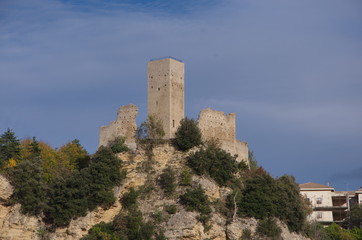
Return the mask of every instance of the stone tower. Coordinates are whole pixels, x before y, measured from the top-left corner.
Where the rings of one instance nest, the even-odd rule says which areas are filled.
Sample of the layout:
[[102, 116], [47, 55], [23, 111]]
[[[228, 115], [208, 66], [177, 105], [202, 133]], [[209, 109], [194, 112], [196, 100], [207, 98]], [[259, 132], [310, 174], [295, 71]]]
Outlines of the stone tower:
[[173, 138], [181, 120], [184, 118], [184, 63], [173, 58], [168, 57], [160, 60], [151, 60], [148, 64], [148, 115], [154, 115], [162, 120], [166, 139]]

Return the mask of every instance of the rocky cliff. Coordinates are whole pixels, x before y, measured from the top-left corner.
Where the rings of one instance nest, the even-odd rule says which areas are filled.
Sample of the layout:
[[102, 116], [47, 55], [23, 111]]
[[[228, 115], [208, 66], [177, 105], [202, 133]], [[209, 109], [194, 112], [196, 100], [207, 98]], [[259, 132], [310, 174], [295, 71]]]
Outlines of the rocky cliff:
[[[188, 211], [179, 203], [177, 197], [166, 197], [163, 192], [157, 185], [157, 180], [162, 170], [170, 166], [178, 176], [185, 167], [185, 160], [187, 153], [178, 152], [168, 145], [164, 145], [153, 150], [153, 158], [143, 150], [140, 149], [132, 153], [122, 153], [117, 156], [123, 160], [124, 164], [123, 168], [127, 169], [127, 177], [120, 187], [113, 188], [117, 201], [108, 209], [99, 208], [83, 217], [72, 220], [68, 227], [58, 229], [54, 232], [48, 232], [41, 218], [27, 216], [20, 214], [20, 205], [7, 206], [6, 203], [13, 191], [11, 186], [5, 177], [0, 176], [0, 200], [2, 204], [0, 207], [0, 239], [8, 240], [31, 239], [56, 239], [73, 240], [78, 239], [87, 234], [88, 230], [94, 225], [101, 222], [110, 222], [122, 209], [121, 198], [132, 186], [136, 189], [147, 184], [154, 186], [152, 192], [138, 200], [138, 206], [146, 220], [151, 220], [155, 212], [162, 214], [162, 221], [158, 223], [158, 227], [162, 228], [167, 239], [172, 240], [181, 239], [193, 240], [210, 239], [219, 240], [223, 239], [240, 240], [244, 229], [248, 229], [252, 234], [256, 231], [257, 220], [253, 219], [241, 219], [236, 217], [232, 220], [228, 220], [221, 214], [214, 210], [211, 216], [207, 229], [198, 219], [198, 214], [194, 212]], [[212, 180], [206, 177], [192, 176], [193, 185], [201, 185], [210, 200], [215, 202], [219, 199], [224, 197], [232, 190], [225, 187], [220, 187]], [[289, 232], [287, 226], [279, 222], [282, 232], [283, 239], [288, 240], [305, 240], [305, 237]], [[166, 214], [165, 207], [170, 205], [175, 205], [177, 210], [174, 214]], [[179, 186], [176, 191], [180, 193], [185, 190]]]

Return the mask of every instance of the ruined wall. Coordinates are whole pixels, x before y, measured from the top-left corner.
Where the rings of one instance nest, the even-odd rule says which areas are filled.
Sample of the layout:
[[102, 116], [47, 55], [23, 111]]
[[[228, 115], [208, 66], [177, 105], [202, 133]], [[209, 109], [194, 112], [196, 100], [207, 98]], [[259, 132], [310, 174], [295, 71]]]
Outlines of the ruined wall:
[[173, 138], [181, 120], [184, 118], [184, 63], [171, 58], [165, 58], [165, 59], [150, 61], [148, 64], [148, 115], [154, 115], [161, 119], [162, 121], [166, 139]]
[[137, 126], [136, 121], [136, 117], [138, 114], [138, 107], [132, 104], [130, 104], [126, 106], [121, 106], [118, 111], [116, 121], [112, 121], [108, 126], [100, 126], [100, 135], [99, 146], [107, 146], [109, 142], [113, 140], [117, 137], [122, 136], [126, 138], [125, 144], [132, 149], [136, 149], [136, 132]]
[[219, 141], [221, 145], [221, 148], [233, 155], [236, 154], [238, 155], [237, 160], [240, 161], [244, 160], [244, 161], [248, 162], [248, 147], [246, 142], [242, 142], [236, 139], [235, 113], [225, 115], [224, 112], [213, 110], [208, 108], [201, 111], [199, 115], [198, 121], [198, 125], [201, 131], [204, 140], [210, 140], [214, 139]]

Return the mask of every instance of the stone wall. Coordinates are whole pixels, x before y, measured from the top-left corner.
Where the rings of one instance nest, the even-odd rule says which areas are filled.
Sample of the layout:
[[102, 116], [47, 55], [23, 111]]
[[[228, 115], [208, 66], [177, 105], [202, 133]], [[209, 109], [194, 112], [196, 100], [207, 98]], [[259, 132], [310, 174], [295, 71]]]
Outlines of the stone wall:
[[165, 59], [150, 61], [148, 64], [148, 115], [155, 115], [162, 121], [165, 134], [165, 139], [173, 138], [181, 120], [184, 118], [184, 63], [171, 58], [165, 58]]
[[136, 129], [137, 131], [136, 117], [138, 114], [138, 107], [132, 104], [125, 106], [121, 106], [118, 111], [116, 121], [112, 121], [108, 126], [100, 126], [100, 135], [99, 146], [108, 146], [109, 142], [113, 140], [117, 137], [121, 136], [126, 138], [125, 144], [132, 149], [136, 149]]
[[236, 139], [235, 113], [231, 113], [226, 115], [222, 111], [218, 111], [208, 108], [201, 111], [199, 115], [198, 121], [198, 125], [201, 131], [204, 140], [217, 140], [221, 144], [221, 148], [233, 155], [238, 155], [237, 160], [240, 161], [245, 160], [248, 164], [248, 147], [246, 142], [242, 142]]

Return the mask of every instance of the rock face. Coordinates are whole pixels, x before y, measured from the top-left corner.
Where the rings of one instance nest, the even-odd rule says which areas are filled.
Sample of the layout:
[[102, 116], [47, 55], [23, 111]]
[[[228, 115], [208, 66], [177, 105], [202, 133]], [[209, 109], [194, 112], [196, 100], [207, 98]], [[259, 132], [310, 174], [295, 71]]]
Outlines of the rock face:
[[9, 182], [4, 176], [0, 175], [0, 201], [7, 201], [5, 200], [9, 199], [13, 192], [13, 188]]
[[[72, 220], [70, 224], [67, 228], [60, 228], [51, 233], [45, 231], [45, 225], [40, 218], [26, 216], [21, 214], [19, 204], [12, 206], [0, 205], [0, 240], [44, 239], [57, 240], [76, 240], [87, 234], [88, 230], [94, 225], [101, 222], [111, 222], [116, 215], [122, 210], [122, 205], [119, 200], [131, 187], [137, 188], [151, 182], [154, 186], [153, 192], [145, 197], [139, 198], [138, 203], [140, 209], [146, 221], [153, 220], [152, 216], [156, 212], [160, 213], [163, 217], [163, 221], [157, 227], [163, 229], [166, 237], [170, 240], [201, 240], [205, 239], [222, 240], [226, 239], [231, 240], [239, 240], [242, 235], [244, 229], [248, 229], [254, 235], [257, 224], [257, 219], [241, 219], [236, 217], [232, 222], [228, 222], [224, 216], [214, 211], [211, 215], [208, 224], [204, 226], [198, 219], [200, 215], [196, 212], [186, 211], [183, 206], [178, 203], [178, 196], [184, 192], [189, 187], [178, 186], [176, 194], [171, 197], [165, 197], [163, 191], [155, 184], [163, 169], [170, 166], [175, 172], [177, 178], [185, 167], [187, 153], [178, 152], [171, 146], [166, 144], [160, 147], [156, 147], [153, 151], [154, 156], [151, 162], [144, 150], [140, 149], [131, 153], [122, 153], [118, 155], [123, 161], [124, 167], [127, 171], [127, 177], [121, 186], [114, 188], [114, 194], [117, 200], [111, 208], [105, 209], [99, 208], [83, 217]], [[220, 187], [211, 179], [205, 177], [193, 176], [193, 186], [200, 185], [204, 190], [210, 201], [215, 201], [226, 196], [232, 190], [225, 187]], [[12, 188], [8, 181], [4, 177], [0, 176], [0, 193], [3, 205], [12, 193]], [[287, 227], [279, 221], [279, 225], [282, 229], [282, 237], [286, 240], [308, 240], [305, 237], [289, 232]], [[174, 214], [167, 213], [165, 209], [170, 205], [176, 206], [177, 210]]]

